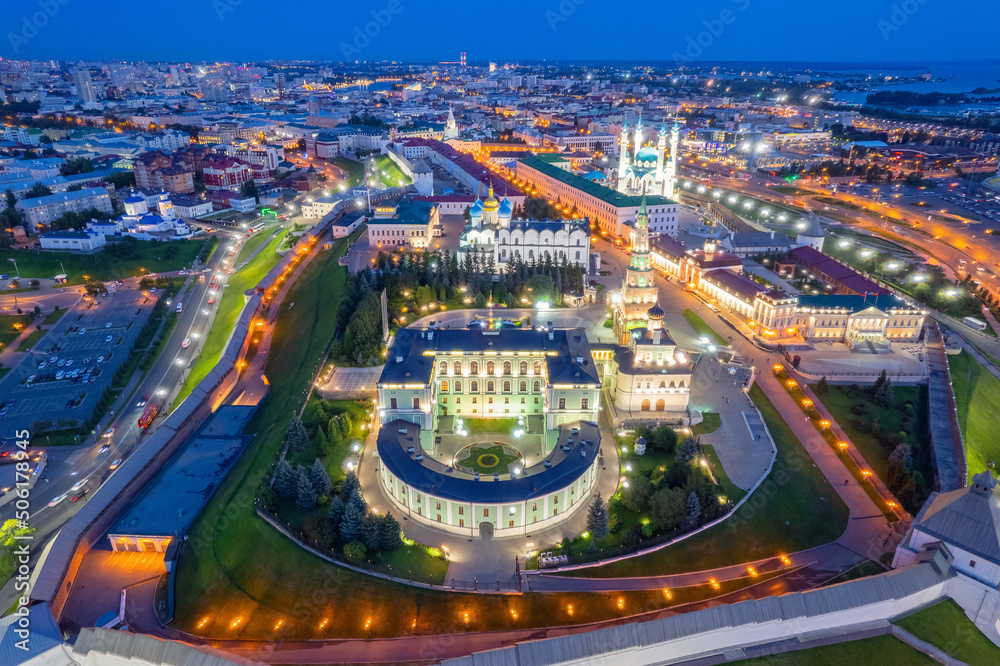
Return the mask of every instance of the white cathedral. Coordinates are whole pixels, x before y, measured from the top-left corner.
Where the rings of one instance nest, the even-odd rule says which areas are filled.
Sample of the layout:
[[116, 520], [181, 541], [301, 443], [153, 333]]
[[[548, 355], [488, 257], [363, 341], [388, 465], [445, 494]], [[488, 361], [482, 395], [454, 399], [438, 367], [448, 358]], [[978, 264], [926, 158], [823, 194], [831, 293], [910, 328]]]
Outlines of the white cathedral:
[[589, 224], [586, 218], [576, 219], [561, 218], [556, 220], [513, 217], [513, 206], [509, 199], [497, 200], [490, 186], [488, 197], [483, 202], [477, 197], [469, 211], [470, 219], [460, 236], [459, 258], [471, 251], [483, 251], [493, 256], [498, 268], [502, 268], [511, 260], [517, 257], [528, 263], [549, 258], [557, 263], [565, 261], [587, 268], [590, 250], [590, 235]]
[[667, 130], [665, 122], [660, 127], [656, 148], [642, 145], [644, 139], [641, 116], [634, 131], [634, 153], [630, 161], [629, 152], [629, 136], [627, 119], [623, 125], [619, 141], [620, 158], [617, 173], [617, 191], [625, 194], [636, 195], [644, 193], [663, 196], [670, 199], [674, 198], [678, 164], [680, 133], [676, 118], [670, 136], [670, 150], [669, 161], [666, 160]]

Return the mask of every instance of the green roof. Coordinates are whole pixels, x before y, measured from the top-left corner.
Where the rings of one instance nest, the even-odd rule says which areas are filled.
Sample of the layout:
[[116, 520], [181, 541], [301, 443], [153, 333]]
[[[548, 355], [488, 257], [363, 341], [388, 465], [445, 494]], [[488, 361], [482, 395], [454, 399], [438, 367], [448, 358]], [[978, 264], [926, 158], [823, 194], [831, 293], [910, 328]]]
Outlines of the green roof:
[[[623, 194], [578, 175], [570, 173], [558, 167], [552, 165], [534, 155], [530, 155], [520, 160], [520, 162], [540, 172], [617, 208], [639, 207], [641, 202], [641, 196], [634, 196]], [[668, 205], [677, 205], [676, 201], [657, 195], [646, 195], [647, 206]]]
[[538, 159], [547, 163], [552, 164], [565, 163], [570, 162], [564, 158], [561, 154], [555, 153], [543, 153], [534, 155]]

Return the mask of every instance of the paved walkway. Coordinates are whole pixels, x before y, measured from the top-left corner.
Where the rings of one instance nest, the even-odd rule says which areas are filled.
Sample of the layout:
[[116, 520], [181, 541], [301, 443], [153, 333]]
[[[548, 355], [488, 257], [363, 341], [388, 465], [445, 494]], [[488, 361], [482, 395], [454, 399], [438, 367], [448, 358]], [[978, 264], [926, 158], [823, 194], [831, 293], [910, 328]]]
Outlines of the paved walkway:
[[[849, 509], [850, 517], [846, 531], [836, 542], [863, 558], [876, 558], [884, 552], [886, 539], [892, 532], [888, 522], [860, 484], [851, 478], [843, 463], [811, 424], [797, 417], [803, 412], [770, 370], [773, 364], [783, 360], [776, 352], [772, 355], [758, 348], [742, 336], [737, 335], [730, 341], [734, 349], [758, 368], [757, 383], [769, 398], [780, 414], [786, 416], [786, 422], [817, 466]], [[729, 328], [740, 330], [738, 321], [730, 314], [711, 311], [692, 295], [658, 277], [662, 300], [670, 303], [673, 308], [681, 307], [677, 301], [684, 302], [718, 332], [724, 335]]]
[[927, 325], [927, 342], [926, 347], [930, 376], [928, 385], [929, 399], [929, 423], [937, 485], [940, 491], [945, 492], [965, 487], [966, 477], [966, 469], [963, 445], [957, 423], [957, 414], [953, 397], [947, 359], [938, 325], [934, 322]]

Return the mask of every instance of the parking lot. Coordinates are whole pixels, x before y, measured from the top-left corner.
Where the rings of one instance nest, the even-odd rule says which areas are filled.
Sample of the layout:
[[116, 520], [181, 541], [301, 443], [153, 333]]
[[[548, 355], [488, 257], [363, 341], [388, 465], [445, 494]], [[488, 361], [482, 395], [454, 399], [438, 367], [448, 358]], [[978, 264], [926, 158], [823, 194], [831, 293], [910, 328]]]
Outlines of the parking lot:
[[6, 410], [3, 414], [5, 427], [34, 429], [34, 424], [41, 421], [86, 421], [120, 365], [128, 360], [133, 343], [146, 322], [155, 302], [155, 294], [147, 300], [139, 290], [125, 290], [90, 301], [82, 301], [62, 318], [21, 362], [0, 380], [0, 411]]

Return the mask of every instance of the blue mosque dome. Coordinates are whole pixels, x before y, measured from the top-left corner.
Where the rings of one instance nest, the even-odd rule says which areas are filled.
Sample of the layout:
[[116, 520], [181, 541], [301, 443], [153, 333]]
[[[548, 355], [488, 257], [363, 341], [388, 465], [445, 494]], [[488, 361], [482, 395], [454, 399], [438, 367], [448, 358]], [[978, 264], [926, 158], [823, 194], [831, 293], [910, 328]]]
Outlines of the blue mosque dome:
[[594, 182], [603, 182], [606, 178], [603, 172], [595, 170], [586, 174], [584, 177], [585, 178]]

